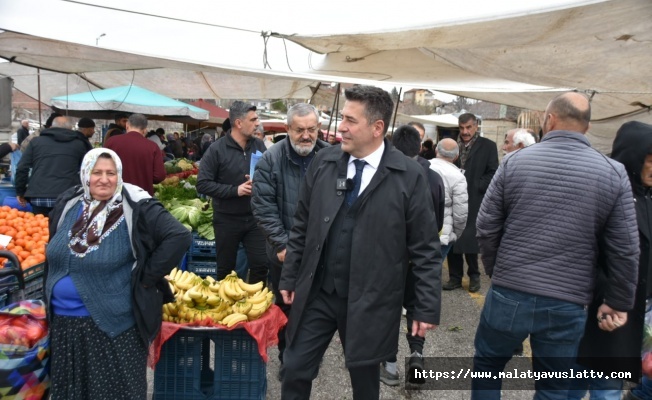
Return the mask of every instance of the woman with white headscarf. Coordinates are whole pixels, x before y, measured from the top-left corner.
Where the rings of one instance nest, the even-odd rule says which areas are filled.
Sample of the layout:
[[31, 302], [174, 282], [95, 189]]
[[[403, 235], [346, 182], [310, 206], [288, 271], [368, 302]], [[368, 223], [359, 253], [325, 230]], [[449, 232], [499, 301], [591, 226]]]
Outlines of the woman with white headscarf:
[[180, 261], [191, 242], [191, 234], [163, 208], [161, 204], [140, 188], [122, 181], [122, 164], [116, 153], [106, 148], [98, 148], [88, 152], [83, 160], [80, 173], [82, 185], [68, 190], [59, 197], [50, 219], [50, 241], [47, 248], [45, 292], [49, 315], [51, 342], [51, 399], [145, 399], [147, 390], [146, 367], [148, 347], [160, 328], [162, 304], [173, 298], [164, 276]]

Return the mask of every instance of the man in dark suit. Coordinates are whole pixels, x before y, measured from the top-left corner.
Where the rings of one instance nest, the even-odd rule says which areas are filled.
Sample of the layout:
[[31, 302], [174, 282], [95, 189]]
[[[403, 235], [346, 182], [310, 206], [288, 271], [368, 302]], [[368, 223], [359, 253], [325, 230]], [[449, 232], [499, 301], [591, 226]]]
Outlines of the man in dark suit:
[[465, 258], [468, 265], [469, 287], [469, 292], [477, 292], [480, 288], [480, 273], [478, 263], [478, 256], [479, 250], [476, 238], [476, 219], [485, 193], [499, 165], [496, 143], [488, 139], [481, 137], [478, 131], [478, 122], [476, 116], [471, 113], [466, 113], [459, 116], [458, 123], [460, 132], [458, 139], [458, 144], [460, 148], [460, 155], [455, 164], [463, 170], [467, 181], [468, 197], [468, 218], [465, 230], [456, 242], [448, 256], [449, 280], [443, 287], [444, 290], [452, 290], [462, 287], [463, 265]]
[[408, 264], [411, 260], [416, 298], [411, 333], [422, 337], [439, 323], [441, 255], [432, 200], [423, 168], [405, 156], [384, 139], [393, 110], [393, 104], [388, 92], [369, 86], [356, 86], [345, 91], [346, 102], [342, 111], [343, 119], [337, 130], [342, 134], [342, 145], [322, 149], [309, 166], [300, 190], [297, 209], [288, 244], [279, 288], [285, 302], [292, 305], [287, 330], [287, 347], [284, 354], [285, 375], [282, 385], [282, 399], [306, 399], [310, 397], [312, 381], [318, 374], [319, 363], [335, 332], [339, 332], [351, 381], [354, 400], [379, 398], [379, 365], [397, 352], [396, 332], [399, 328]]

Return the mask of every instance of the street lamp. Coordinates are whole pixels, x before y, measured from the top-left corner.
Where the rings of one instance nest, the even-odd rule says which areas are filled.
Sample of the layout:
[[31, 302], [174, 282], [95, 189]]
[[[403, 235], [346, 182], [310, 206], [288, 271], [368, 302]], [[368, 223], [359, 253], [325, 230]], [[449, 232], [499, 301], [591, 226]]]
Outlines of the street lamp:
[[101, 35], [96, 38], [96, 46], [98, 46], [99, 39], [107, 35], [104, 33], [101, 34]]

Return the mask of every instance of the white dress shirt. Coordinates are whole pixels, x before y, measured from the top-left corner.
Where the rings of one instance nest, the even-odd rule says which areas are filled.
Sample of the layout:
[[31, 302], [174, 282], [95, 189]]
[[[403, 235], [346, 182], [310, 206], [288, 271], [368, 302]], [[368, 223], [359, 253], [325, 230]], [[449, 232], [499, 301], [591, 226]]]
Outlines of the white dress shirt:
[[[360, 196], [368, 185], [376, 172], [381, 161], [385, 146], [383, 141], [378, 149], [361, 160], [367, 161], [363, 170], [360, 189], [358, 196]], [[348, 179], [352, 179], [355, 175], [356, 170], [354, 162], [357, 158], [350, 156], [348, 163], [347, 176]]]

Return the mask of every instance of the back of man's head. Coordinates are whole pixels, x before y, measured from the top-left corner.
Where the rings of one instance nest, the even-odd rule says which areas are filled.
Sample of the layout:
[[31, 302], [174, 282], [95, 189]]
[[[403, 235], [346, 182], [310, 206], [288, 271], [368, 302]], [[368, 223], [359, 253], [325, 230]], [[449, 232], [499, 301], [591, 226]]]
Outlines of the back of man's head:
[[459, 155], [459, 147], [456, 141], [450, 138], [446, 138], [438, 142], [436, 150], [436, 157], [451, 162], [455, 161]]
[[136, 113], [137, 114], [132, 114], [128, 119], [128, 125], [132, 128], [137, 129], [141, 131], [145, 130], [147, 127], [148, 121], [146, 116], [145, 115]]
[[384, 128], [383, 135], [387, 132], [391, 118], [394, 105], [390, 95], [385, 91], [377, 87], [365, 85], [356, 85], [351, 88], [345, 90], [345, 96], [347, 101], [355, 101], [364, 104], [364, 114], [368, 124], [374, 123], [375, 121], [382, 120], [384, 124]]
[[545, 114], [543, 128], [545, 133], [554, 130], [566, 130], [584, 133], [589, 129], [591, 114], [591, 109], [588, 97], [583, 94], [575, 92], [568, 92], [557, 96], [548, 104]]
[[418, 155], [421, 145], [419, 132], [413, 127], [409, 125], [402, 125], [395, 130], [392, 136], [392, 144], [400, 151], [408, 157], [413, 158]]
[[518, 129], [514, 132], [513, 139], [513, 145], [517, 147], [522, 144], [522, 147], [527, 147], [536, 143], [536, 141], [533, 135], [525, 129]]
[[72, 124], [68, 118], [64, 116], [60, 116], [53, 119], [52, 124], [52, 128], [58, 128], [71, 129], [73, 128]]

